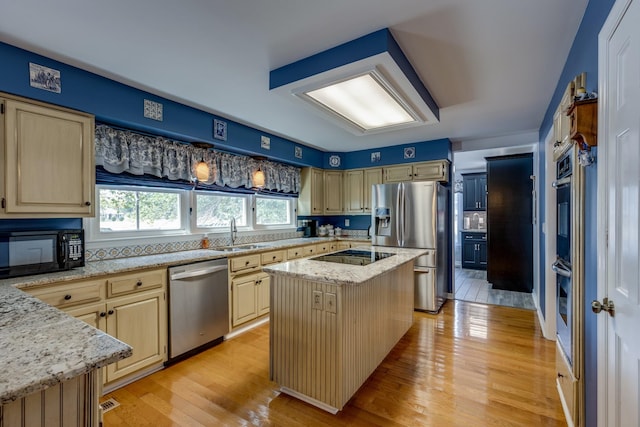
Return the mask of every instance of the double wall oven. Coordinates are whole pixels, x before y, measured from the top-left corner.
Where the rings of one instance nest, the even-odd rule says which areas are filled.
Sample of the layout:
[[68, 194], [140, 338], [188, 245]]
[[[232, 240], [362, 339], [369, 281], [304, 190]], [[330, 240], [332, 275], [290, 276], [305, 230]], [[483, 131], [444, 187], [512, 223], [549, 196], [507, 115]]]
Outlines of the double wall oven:
[[556, 190], [557, 214], [556, 258], [551, 267], [556, 274], [556, 310], [557, 338], [570, 364], [573, 364], [573, 327], [575, 313], [573, 307], [573, 244], [572, 237], [574, 209], [573, 194], [573, 172], [574, 154], [571, 148], [556, 164], [556, 181], [553, 182], [553, 186]]

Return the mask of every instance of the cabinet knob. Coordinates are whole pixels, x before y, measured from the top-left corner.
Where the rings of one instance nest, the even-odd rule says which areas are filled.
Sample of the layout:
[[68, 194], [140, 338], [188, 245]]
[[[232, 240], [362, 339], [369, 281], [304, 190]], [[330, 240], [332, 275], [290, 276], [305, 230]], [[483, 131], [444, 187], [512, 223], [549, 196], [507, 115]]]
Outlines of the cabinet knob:
[[250, 261], [246, 261], [245, 264], [245, 265], [249, 265], [250, 263]]
[[138, 287], [142, 286], [143, 282], [140, 280], [138, 280], [136, 284], [137, 288]]
[[87, 201], [83, 204], [85, 204], [85, 206], [91, 206], [91, 202]]
[[101, 317], [106, 317], [106, 314], [108, 313], [104, 312], [100, 312], [99, 315]]
[[274, 261], [276, 258], [275, 254], [272, 258]]
[[65, 301], [66, 300], [70, 300], [72, 297], [72, 296], [68, 294], [64, 296]]
[[114, 314], [114, 310], [109, 310], [108, 313], [109, 315], [113, 315]]

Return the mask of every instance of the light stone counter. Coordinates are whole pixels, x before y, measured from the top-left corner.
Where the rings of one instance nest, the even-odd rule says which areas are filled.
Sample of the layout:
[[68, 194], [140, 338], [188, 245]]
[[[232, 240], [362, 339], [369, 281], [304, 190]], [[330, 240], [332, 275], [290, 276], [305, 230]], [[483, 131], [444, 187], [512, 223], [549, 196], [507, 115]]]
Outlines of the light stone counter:
[[282, 275], [302, 279], [341, 285], [359, 284], [365, 282], [386, 272], [393, 270], [410, 261], [428, 252], [422, 249], [414, 249], [372, 246], [372, 247], [351, 248], [355, 250], [371, 250], [372, 252], [393, 253], [394, 255], [364, 266], [321, 261], [312, 259], [315, 257], [294, 260], [279, 264], [263, 267], [263, 271], [275, 275]]
[[[68, 271], [0, 280], [0, 364], [2, 368], [0, 376], [0, 406], [25, 396], [130, 356], [132, 351], [130, 347], [114, 338], [19, 290], [50, 284], [96, 277], [148, 268], [158, 268], [257, 252], [272, 249], [283, 249], [296, 246], [338, 240], [334, 238], [297, 238], [256, 244], [255, 248], [230, 251], [210, 250], [196, 250], [164, 254], [91, 262], [84, 267]], [[343, 238], [339, 240], [363, 240]]]
[[130, 356], [132, 351], [129, 346], [99, 330], [58, 310], [23, 292], [7, 285], [0, 285], [0, 361], [2, 368], [0, 376], [0, 405], [4, 405], [15, 400], [59, 383], [87, 373]]

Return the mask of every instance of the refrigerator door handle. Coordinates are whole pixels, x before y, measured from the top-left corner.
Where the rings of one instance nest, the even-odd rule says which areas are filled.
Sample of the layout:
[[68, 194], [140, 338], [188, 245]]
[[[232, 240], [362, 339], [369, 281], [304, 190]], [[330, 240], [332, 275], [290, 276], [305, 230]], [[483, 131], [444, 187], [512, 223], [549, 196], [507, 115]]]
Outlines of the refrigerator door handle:
[[404, 188], [402, 183], [399, 183], [397, 187], [395, 212], [396, 214], [394, 219], [396, 231], [397, 247], [404, 247], [404, 210], [403, 206], [404, 200]]

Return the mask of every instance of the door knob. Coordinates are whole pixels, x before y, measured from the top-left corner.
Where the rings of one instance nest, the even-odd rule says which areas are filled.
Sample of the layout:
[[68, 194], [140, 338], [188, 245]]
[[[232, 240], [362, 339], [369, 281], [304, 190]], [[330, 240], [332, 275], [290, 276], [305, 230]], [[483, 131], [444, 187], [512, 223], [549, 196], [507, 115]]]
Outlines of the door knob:
[[608, 299], [609, 298], [604, 298], [602, 303], [601, 303], [597, 300], [593, 300], [591, 306], [593, 312], [597, 314], [601, 312], [601, 311], [605, 311], [607, 312], [612, 316], [614, 316], [614, 313], [615, 309], [613, 301]]

